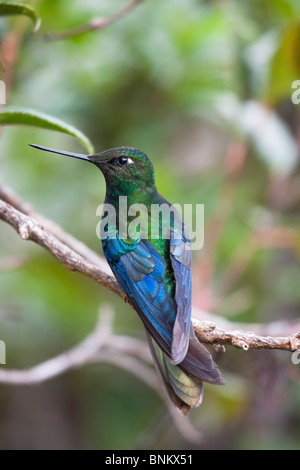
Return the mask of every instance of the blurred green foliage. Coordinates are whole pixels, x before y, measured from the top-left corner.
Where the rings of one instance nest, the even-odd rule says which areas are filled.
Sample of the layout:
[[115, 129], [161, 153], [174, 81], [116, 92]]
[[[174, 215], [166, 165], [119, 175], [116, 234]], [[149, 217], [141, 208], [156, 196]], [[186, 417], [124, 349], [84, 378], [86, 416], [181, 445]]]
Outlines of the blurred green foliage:
[[[299, 204], [300, 200], [299, 143], [299, 109], [291, 103], [292, 83], [300, 77], [300, 0], [147, 0], [126, 17], [105, 29], [62, 41], [44, 41], [44, 33], [67, 30], [86, 23], [92, 18], [109, 16], [125, 6], [126, 0], [38, 0], [27, 3], [36, 9], [43, 21], [40, 33], [33, 35], [27, 18], [4, 18], [0, 20], [1, 60], [7, 63], [3, 78], [8, 86], [8, 104], [44, 112], [79, 128], [91, 139], [97, 151], [122, 145], [139, 147], [149, 155], [155, 164], [158, 188], [168, 200], [180, 203], [204, 203], [206, 210], [206, 242], [203, 251], [194, 254], [194, 305], [234, 321], [251, 323], [299, 318]], [[299, 448], [300, 430], [299, 391], [299, 369], [291, 363], [289, 353], [245, 352], [229, 349], [226, 355], [217, 354], [216, 359], [227, 380], [227, 388], [221, 389], [207, 386], [204, 404], [192, 413], [191, 420], [204, 434], [203, 442], [190, 444], [173, 425], [163, 404], [146, 385], [125, 372], [110, 366], [99, 365], [78, 370], [41, 386], [29, 388], [0, 386], [0, 447], [4, 449], [30, 448], [159, 449], [211, 448], [244, 449]], [[115, 329], [120, 333], [144, 338], [142, 325], [133, 311], [104, 289], [79, 275], [69, 272], [39, 247], [23, 241], [2, 222], [0, 230], [0, 258], [25, 257], [19, 269], [0, 271], [0, 338], [7, 343], [7, 368], [26, 368], [66, 350], [84, 338], [95, 325], [99, 308], [106, 302], [113, 303], [116, 312]], [[67, 135], [35, 128], [18, 126], [2, 128], [0, 143], [0, 164], [1, 180], [12, 187], [39, 212], [55, 221], [96, 251], [101, 249], [95, 232], [97, 207], [104, 199], [105, 187], [102, 175], [83, 163], [39, 153], [28, 147], [28, 142], [82, 152], [80, 144]]]

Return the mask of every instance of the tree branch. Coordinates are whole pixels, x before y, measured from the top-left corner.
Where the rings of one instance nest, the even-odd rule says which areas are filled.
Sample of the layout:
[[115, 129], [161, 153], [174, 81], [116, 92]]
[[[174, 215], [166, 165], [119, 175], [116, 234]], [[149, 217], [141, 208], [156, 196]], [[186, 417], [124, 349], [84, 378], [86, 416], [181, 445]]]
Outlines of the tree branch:
[[151, 364], [151, 357], [149, 351], [145, 342], [133, 338], [114, 335], [112, 331], [113, 315], [111, 307], [107, 306], [102, 308], [99, 319], [94, 331], [83, 341], [72, 349], [38, 365], [29, 369], [23, 370], [7, 370], [0, 368], [0, 383], [20, 385], [29, 385], [38, 384], [44, 382], [61, 375], [67, 371], [91, 364], [100, 363], [111, 363], [110, 357], [112, 353], [114, 358], [118, 357], [118, 366], [128, 370], [128, 358], [136, 356], [140, 361], [139, 367], [135, 370], [133, 367], [131, 372], [139, 376], [143, 376], [144, 381], [158, 392], [159, 389], [153, 369], [142, 367], [142, 363]]
[[228, 345], [248, 351], [250, 349], [274, 349], [292, 352], [300, 350], [300, 333], [298, 328], [297, 332], [289, 336], [285, 337], [261, 336], [251, 331], [235, 330], [227, 330], [219, 328], [212, 322], [202, 321], [202, 322], [194, 319], [193, 324], [196, 335], [201, 342], [212, 345]]
[[93, 18], [88, 24], [75, 28], [71, 30], [55, 33], [45, 35], [46, 40], [55, 40], [66, 39], [84, 34], [90, 32], [97, 30], [101, 30], [126, 16], [134, 10], [144, 0], [133, 0], [132, 2], [120, 11], [113, 15], [107, 18], [103, 18], [99, 17]]
[[24, 370], [6, 370], [0, 367], [0, 383], [18, 385], [31, 386], [35, 384], [39, 384], [52, 379], [72, 370], [85, 366], [95, 364], [109, 364], [127, 371], [141, 380], [149, 387], [165, 402], [170, 415], [175, 425], [184, 438], [190, 442], [199, 443], [202, 437], [202, 433], [195, 428], [187, 419], [182, 416], [177, 414], [168, 399], [159, 382], [158, 376], [154, 371], [152, 358], [147, 343], [136, 339], [113, 334], [113, 313], [111, 307], [107, 306], [101, 309], [99, 319], [94, 331], [83, 341], [72, 349], [57, 356], [34, 367]]
[[99, 267], [103, 271], [108, 274], [112, 274], [112, 273], [105, 259], [100, 256], [77, 239], [64, 231], [61, 227], [54, 222], [35, 212], [31, 206], [26, 202], [25, 202], [8, 186], [1, 183], [0, 186], [0, 199], [9, 204], [23, 214], [27, 215], [34, 219], [60, 241], [65, 245], [72, 248], [75, 252]]
[[77, 271], [91, 278], [108, 289], [121, 297], [125, 301], [127, 301], [125, 294], [113, 276], [106, 273], [95, 264], [87, 260], [76, 251], [77, 246], [72, 248], [61, 241], [46, 229], [36, 220], [30, 216], [24, 214], [9, 204], [0, 199], [0, 219], [13, 227], [23, 240], [31, 240], [45, 249], [58, 259], [64, 266], [72, 271]]

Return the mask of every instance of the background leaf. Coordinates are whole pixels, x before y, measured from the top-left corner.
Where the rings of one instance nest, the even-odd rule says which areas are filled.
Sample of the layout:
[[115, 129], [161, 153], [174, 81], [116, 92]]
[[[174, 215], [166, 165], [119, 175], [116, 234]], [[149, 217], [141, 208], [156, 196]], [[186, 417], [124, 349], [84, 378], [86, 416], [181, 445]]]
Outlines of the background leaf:
[[47, 114], [27, 108], [7, 108], [0, 112], [0, 125], [27, 125], [46, 129], [61, 132], [75, 137], [87, 150], [89, 154], [93, 154], [94, 150], [93, 146], [89, 139], [80, 131], [74, 127], [66, 123], [65, 122]]
[[34, 32], [37, 32], [39, 30], [41, 23], [41, 19], [34, 9], [31, 7], [27, 5], [20, 3], [13, 3], [4, 2], [0, 3], [0, 16], [24, 15], [25, 15], [31, 19], [34, 23]]

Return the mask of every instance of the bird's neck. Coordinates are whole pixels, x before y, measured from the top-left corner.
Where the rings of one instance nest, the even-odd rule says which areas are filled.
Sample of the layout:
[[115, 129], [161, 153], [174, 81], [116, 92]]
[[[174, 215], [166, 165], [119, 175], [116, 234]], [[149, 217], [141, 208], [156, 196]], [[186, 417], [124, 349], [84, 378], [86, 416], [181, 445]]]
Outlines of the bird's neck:
[[[120, 192], [120, 188], [114, 190], [110, 187], [107, 188], [105, 203], [113, 206], [115, 210], [116, 222], [117, 226], [123, 234], [125, 230], [129, 237], [134, 239], [137, 237], [130, 235], [129, 227], [134, 220], [139, 216], [140, 228], [141, 232], [140, 233], [141, 238], [147, 238], [150, 231], [149, 226], [151, 227], [151, 214], [152, 204], [160, 204], [160, 196], [155, 185], [148, 187], [143, 187], [133, 188], [129, 191], [124, 192]], [[148, 235], [144, 237], [145, 233]]]
[[158, 203], [160, 196], [155, 185], [148, 186], [144, 186], [125, 183], [123, 187], [118, 186], [118, 188], [107, 184], [105, 203], [113, 205], [118, 210], [120, 203], [124, 203], [124, 199], [127, 198], [127, 203], [128, 207], [129, 207], [135, 204], [143, 204], [147, 209], [151, 209], [152, 204]]

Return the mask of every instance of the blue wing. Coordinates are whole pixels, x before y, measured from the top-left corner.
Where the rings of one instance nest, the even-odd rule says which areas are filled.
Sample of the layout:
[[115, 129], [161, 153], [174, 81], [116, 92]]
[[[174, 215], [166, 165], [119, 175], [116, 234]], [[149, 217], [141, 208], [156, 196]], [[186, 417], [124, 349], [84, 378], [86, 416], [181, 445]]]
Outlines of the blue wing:
[[192, 288], [191, 273], [191, 254], [189, 237], [187, 233], [178, 235], [176, 229], [172, 229], [170, 235], [170, 260], [173, 270], [176, 283], [176, 288], [174, 298], [169, 292], [165, 281], [166, 263], [152, 245], [143, 240], [138, 240], [132, 244], [126, 243], [117, 237], [103, 240], [103, 247], [105, 255], [117, 279], [127, 294], [130, 301], [145, 325], [150, 348], [156, 366], [164, 382], [165, 388], [171, 400], [182, 413], [187, 414], [191, 407], [199, 405], [202, 399], [203, 389], [202, 380], [214, 384], [223, 385], [224, 381], [209, 352], [199, 342], [194, 336], [190, 337], [191, 313], [191, 292]]
[[145, 241], [139, 239], [133, 244], [129, 245], [117, 236], [114, 239], [110, 238], [103, 240], [103, 249], [106, 257], [116, 277], [128, 296], [131, 303], [141, 318], [147, 328], [159, 346], [170, 356], [172, 348], [173, 332], [176, 317], [177, 307], [176, 303], [169, 293], [167, 286], [164, 281], [166, 265], [163, 259], [151, 245]]
[[166, 265], [164, 260], [148, 242], [138, 239], [134, 244], [128, 244], [117, 236], [103, 241], [103, 247], [105, 255], [116, 277], [128, 296], [132, 304], [157, 343], [172, 359], [173, 364], [180, 364], [186, 356], [189, 344], [191, 319], [191, 293], [192, 289], [191, 268], [191, 257], [190, 242], [187, 232], [180, 233], [174, 229], [170, 231], [170, 257], [174, 273], [176, 284], [175, 299], [172, 298], [164, 281]]
[[178, 364], [182, 362], [186, 356], [189, 347], [191, 324], [192, 285], [192, 279], [191, 268], [192, 264], [191, 249], [191, 245], [188, 232], [184, 223], [182, 233], [178, 233], [175, 229], [171, 230], [170, 237], [170, 255], [176, 283], [176, 291], [175, 298], [177, 305], [177, 314], [173, 330], [172, 353], [171, 355], [173, 364]]

